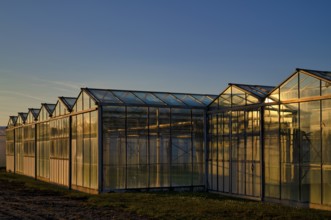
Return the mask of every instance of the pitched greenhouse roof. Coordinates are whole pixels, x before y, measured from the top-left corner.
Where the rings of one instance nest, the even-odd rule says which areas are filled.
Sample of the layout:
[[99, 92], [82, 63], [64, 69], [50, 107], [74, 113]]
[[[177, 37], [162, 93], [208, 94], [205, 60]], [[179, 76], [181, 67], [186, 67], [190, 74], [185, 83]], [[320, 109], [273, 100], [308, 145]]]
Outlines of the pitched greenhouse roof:
[[237, 87], [257, 97], [258, 98], [264, 98], [268, 95], [270, 91], [271, 91], [276, 87], [271, 86], [257, 85], [251, 85], [243, 84], [229, 83], [230, 87], [232, 85]]
[[11, 125], [15, 126], [18, 118], [18, 116], [10, 116], [9, 119], [8, 126]]
[[331, 81], [331, 72], [327, 71], [312, 70], [306, 69], [296, 68], [297, 72], [302, 72], [310, 74], [322, 79], [324, 79], [328, 81]]
[[92, 98], [100, 104], [128, 105], [156, 106], [178, 107], [199, 108], [204, 108], [210, 103], [217, 97], [216, 95], [204, 94], [173, 93], [161, 92], [140, 91], [122, 90], [102, 89], [86, 88], [82, 88], [82, 90], [89, 94]]
[[70, 97], [62, 97], [64, 96], [58, 98], [65, 104], [65, 105], [70, 112], [72, 110], [75, 103], [77, 99], [78, 98]]
[[19, 112], [18, 114], [22, 119], [23, 122], [25, 122], [27, 118], [28, 114], [28, 113]]
[[33, 108], [29, 108], [29, 110], [32, 114], [35, 119], [37, 119], [38, 115], [39, 115], [40, 109]]
[[52, 114], [55, 108], [56, 104], [42, 103], [42, 106], [45, 106], [45, 108], [50, 115]]

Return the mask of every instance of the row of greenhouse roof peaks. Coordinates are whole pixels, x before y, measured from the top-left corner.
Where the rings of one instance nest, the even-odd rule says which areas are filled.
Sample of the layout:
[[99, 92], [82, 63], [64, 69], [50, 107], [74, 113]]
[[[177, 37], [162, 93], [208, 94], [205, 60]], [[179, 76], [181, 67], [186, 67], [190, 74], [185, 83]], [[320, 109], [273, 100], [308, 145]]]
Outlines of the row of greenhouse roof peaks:
[[[70, 97], [59, 97], [57, 103], [55, 104], [42, 103], [41, 108], [29, 108], [28, 113], [18, 113], [18, 116], [10, 116], [8, 126], [14, 126], [26, 123], [31, 123], [35, 121], [42, 121], [49, 117], [54, 117], [72, 112], [75, 108], [76, 103], [83, 93], [89, 96], [97, 105], [137, 106], [165, 107], [194, 108], [205, 108], [208, 106], [212, 106], [217, 100], [222, 99], [227, 100], [227, 92], [231, 89], [231, 97], [235, 96], [234, 95], [233, 89], [246, 94], [246, 101], [244, 104], [250, 104], [255, 102], [253, 101], [249, 102], [249, 97], [257, 102], [263, 101], [267, 96], [280, 87], [293, 76], [298, 73], [302, 73], [318, 79], [331, 83], [331, 72], [303, 69], [298, 68], [295, 72], [277, 87], [269, 86], [253, 85], [229, 83], [229, 86], [219, 95], [178, 93], [162, 92], [137, 91], [106, 89], [82, 88], [78, 98]], [[42, 117], [42, 112], [47, 112], [46, 116]], [[235, 89], [230, 88], [235, 86]]]

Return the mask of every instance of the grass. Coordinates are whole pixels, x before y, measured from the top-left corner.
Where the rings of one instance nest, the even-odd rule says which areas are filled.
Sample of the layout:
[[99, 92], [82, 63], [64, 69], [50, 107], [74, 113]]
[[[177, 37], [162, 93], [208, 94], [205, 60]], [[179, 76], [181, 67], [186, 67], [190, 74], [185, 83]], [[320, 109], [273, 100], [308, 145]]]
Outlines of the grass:
[[21, 184], [29, 190], [36, 190], [47, 191], [61, 195], [69, 198], [83, 201], [86, 206], [94, 207], [98, 206], [111, 207], [117, 210], [131, 212], [157, 219], [331, 219], [331, 212], [325, 211], [302, 208], [288, 207], [277, 204], [272, 204], [233, 198], [210, 193], [170, 192], [156, 192], [144, 193], [140, 192], [120, 193], [107, 193], [99, 195], [90, 195], [85, 193], [74, 191], [70, 191], [65, 188], [42, 182], [23, 176], [0, 172], [0, 179], [8, 181], [15, 184]]

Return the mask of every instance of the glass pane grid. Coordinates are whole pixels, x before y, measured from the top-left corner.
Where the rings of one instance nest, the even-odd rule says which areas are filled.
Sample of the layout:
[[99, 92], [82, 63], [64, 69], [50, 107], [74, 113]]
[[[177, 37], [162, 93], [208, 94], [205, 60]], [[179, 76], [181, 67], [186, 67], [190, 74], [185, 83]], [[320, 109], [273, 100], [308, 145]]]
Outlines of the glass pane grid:
[[133, 93], [147, 104], [164, 105], [166, 105], [163, 101], [156, 97], [154, 94], [146, 92], [133, 92]]
[[174, 96], [175, 96], [179, 99], [186, 104], [190, 106], [202, 106], [203, 108], [204, 104], [203, 104], [199, 101], [190, 95], [184, 94], [174, 94]]
[[137, 97], [131, 92], [125, 91], [112, 91], [112, 93], [126, 104], [145, 104], [144, 102]]

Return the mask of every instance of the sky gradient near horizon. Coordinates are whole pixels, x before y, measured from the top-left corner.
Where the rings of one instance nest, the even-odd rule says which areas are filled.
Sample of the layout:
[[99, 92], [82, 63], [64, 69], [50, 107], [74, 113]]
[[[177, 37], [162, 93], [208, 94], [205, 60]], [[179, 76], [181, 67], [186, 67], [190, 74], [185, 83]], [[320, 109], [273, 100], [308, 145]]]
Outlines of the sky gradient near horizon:
[[58, 96], [78, 96], [81, 87], [90, 87], [135, 90], [180, 92], [218, 94], [224, 90], [229, 82], [277, 86], [298, 67], [303, 68], [331, 71], [331, 17], [330, 13], [331, 1], [325, 0], [279, 0], [275, 1], [253, 0], [248, 1], [240, 0], [104, 0], [92, 1], [88, 0], [56, 1], [32, 0], [27, 1], [13, 0], [1, 0], [0, 8], [0, 125], [6, 125], [10, 115], [17, 115], [17, 112], [27, 112], [28, 108], [39, 108], [41, 103], [55, 103]]

